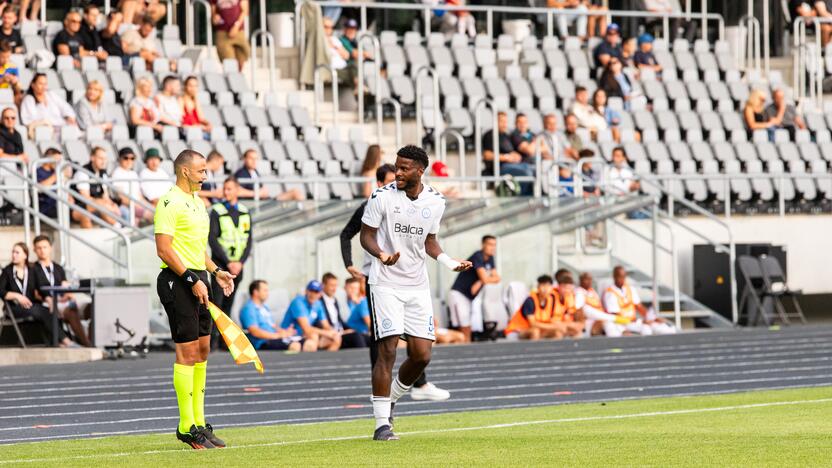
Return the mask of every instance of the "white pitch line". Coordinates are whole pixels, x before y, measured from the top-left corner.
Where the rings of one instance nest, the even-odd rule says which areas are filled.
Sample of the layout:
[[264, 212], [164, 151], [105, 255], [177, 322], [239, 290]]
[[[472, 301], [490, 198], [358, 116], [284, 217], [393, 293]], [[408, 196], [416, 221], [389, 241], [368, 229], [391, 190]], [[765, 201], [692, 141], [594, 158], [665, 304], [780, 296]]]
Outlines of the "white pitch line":
[[[656, 374], [640, 377], [633, 377], [629, 376], [603, 379], [547, 381], [522, 385], [515, 383], [510, 388], [552, 385], [572, 388], [582, 385], [598, 385], [623, 382], [653, 382], [663, 380], [687, 379], [692, 377], [701, 378], [762, 374], [803, 372], [821, 370], [828, 370], [829, 366], [813, 366], [757, 369], [752, 371], [725, 371], [717, 372], [670, 374]], [[176, 404], [152, 407], [110, 408], [95, 410], [74, 411], [59, 413], [47, 413], [4, 415], [0, 416], [0, 420], [11, 419], [51, 418], [84, 415], [120, 413], [165, 411], [177, 409]], [[367, 396], [362, 394], [352, 395], [335, 394], [326, 396], [309, 398], [305, 397], [273, 400], [260, 400], [235, 402], [223, 401], [223, 409], [244, 406], [267, 405], [302, 403], [317, 401], [350, 400]], [[450, 388], [454, 393], [473, 392], [483, 390], [499, 390], [506, 386], [483, 386], [460, 389]], [[538, 374], [530, 374], [512, 377], [512, 382], [531, 381], [552, 377]], [[480, 379], [463, 379], [444, 381], [442, 383], [466, 383], [491, 382], [494, 378], [482, 378]], [[348, 388], [353, 390], [366, 389], [366, 385]], [[96, 402], [99, 406], [113, 404], [113, 402]], [[221, 395], [211, 395], [211, 399], [224, 397]], [[318, 408], [311, 408], [295, 408], [296, 411]], [[606, 373], [600, 372], [586, 374], [597, 375]], [[812, 377], [806, 375], [792, 377]], [[330, 408], [339, 408], [338, 405]]]
[[[568, 382], [575, 377], [622, 374], [632, 376], [632, 381], [640, 378], [632, 374], [647, 373], [653, 374], [661, 372], [700, 369], [735, 368], [745, 368], [765, 365], [764, 371], [773, 371], [771, 366], [786, 364], [790, 366], [806, 363], [817, 363], [832, 360], [832, 357], [768, 360], [757, 363], [738, 362], [718, 363], [708, 363], [686, 366], [653, 366], [649, 368], [625, 369], [620, 368], [579, 372], [568, 372], [548, 375]], [[0, 412], [36, 408], [63, 407], [69, 405], [74, 407], [128, 404], [170, 400], [170, 393], [167, 389], [163, 391], [154, 391], [155, 397], [107, 400], [98, 398], [90, 402], [90, 397], [101, 395], [95, 394], [72, 395], [64, 398], [83, 398], [88, 401], [72, 402], [62, 401], [54, 403], [40, 403], [24, 405], [0, 406]], [[431, 380], [440, 383], [444, 386], [449, 383], [459, 382], [468, 383], [468, 379], [454, 380], [442, 379], [446, 377], [460, 377], [496, 373], [501, 376], [529, 371], [529, 369], [496, 369], [464, 372], [430, 372]], [[227, 393], [215, 393], [216, 388], [226, 388], [210, 386], [209, 400], [235, 398], [247, 399], [289, 393], [285, 391], [260, 391], [255, 394], [238, 391]], [[361, 378], [320, 380], [305, 382], [311, 386], [322, 384], [357, 382], [367, 383], [367, 376]], [[535, 369], [539, 373], [567, 369], [586, 369], [586, 366], [544, 366]], [[46, 398], [62, 398], [61, 394], [49, 397], [20, 397], [12, 399], [0, 399], [0, 401], [27, 401]], [[319, 398], [307, 398], [303, 401], [324, 400], [335, 398], [328, 396]], [[744, 374], [757, 372], [745, 370], [737, 370], [732, 374]], [[275, 404], [295, 400], [267, 400]], [[121, 395], [135, 395], [135, 392], [115, 392]], [[355, 395], [335, 395], [340, 398], [353, 398]], [[703, 362], [697, 359], [686, 359], [685, 362], [692, 361]], [[643, 366], [643, 363], [632, 363], [633, 366]], [[779, 353], [772, 353], [773, 356], [784, 357]], [[366, 386], [356, 386], [352, 389], [362, 389]], [[786, 370], [796, 370], [796, 368], [790, 367]], [[246, 404], [260, 404], [250, 401]], [[0, 416], [7, 419], [14, 416]], [[550, 362], [562, 362], [562, 360], [554, 360]], [[230, 404], [227, 399], [223, 404]], [[455, 390], [452, 386], [448, 390]]]
[[[640, 385], [625, 387], [590, 390], [582, 390], [579, 394], [589, 394], [617, 392], [642, 392], [649, 390], [673, 389], [706, 386], [731, 385], [753, 383], [826, 379], [831, 378], [832, 374], [810, 376], [782, 377], [747, 379], [655, 385], [650, 386]], [[248, 411], [240, 411], [225, 413], [215, 413], [211, 417], [256, 416], [267, 414], [282, 414], [303, 411], [321, 411], [344, 410], [343, 405], [311, 408], [289, 408], [270, 410]], [[177, 415], [162, 416], [102, 421], [62, 423], [52, 424], [49, 428], [97, 426], [166, 420], [177, 420]], [[510, 395], [496, 395], [465, 398], [454, 398], [453, 403], [469, 401], [493, 401], [511, 399], [525, 399], [537, 397], [549, 397], [554, 396], [552, 391], [537, 393], [526, 393]], [[493, 390], [505, 390], [534, 387], [540, 387], [553, 384], [547, 382], [539, 384], [508, 385], [485, 388]], [[0, 428], [0, 432], [31, 430], [31, 426]], [[397, 404], [406, 405], [417, 405], [433, 404], [437, 402], [421, 401], [405, 401]], [[458, 393], [467, 390], [457, 390]]]
[[[659, 411], [613, 415], [578, 417], [525, 421], [477, 426], [470, 426], [402, 432], [398, 435], [411, 436], [513, 428], [530, 426], [631, 419], [664, 416], [673, 416], [704, 413], [734, 411], [770, 407], [828, 403], [832, 398], [783, 401], [679, 410]], [[142, 456], [181, 452], [188, 451], [184, 449], [171, 449], [169, 450], [153, 450], [137, 452], [121, 452], [29, 459], [0, 460], [0, 464], [65, 462], [71, 460], [88, 460], [106, 458], [121, 458], [131, 456]], [[311, 444], [318, 443], [370, 439], [367, 435], [348, 436], [300, 440], [296, 441], [282, 441], [226, 447], [224, 450], [239, 450], [268, 447]]]
[[[728, 346], [715, 346], [708, 344], [697, 345], [657, 346], [622, 348], [618, 358], [633, 357], [632, 354], [652, 353], [651, 358], [676, 355], [672, 351], [689, 351], [702, 348], [704, 354], [718, 354], [723, 351], [731, 351], [737, 354], [749, 351], [760, 350], [817, 348], [817, 344], [823, 345], [831, 343], [829, 339], [821, 337], [816, 339], [784, 340], [756, 340], [744, 342], [735, 342]], [[144, 375], [119, 378], [88, 378], [50, 381], [53, 387], [60, 386], [62, 391], [77, 388], [88, 388], [90, 383], [115, 381], [121, 383], [134, 380], [144, 381], [150, 378], [167, 378], [171, 371], [167, 369], [159, 370], [145, 370]], [[551, 357], [552, 351], [532, 353], [513, 353], [506, 355], [486, 356], [478, 355], [468, 358], [454, 356], [442, 357], [442, 347], [432, 361], [436, 365], [446, 362], [458, 363], [463, 362], [468, 363], [523, 360], [541, 357]], [[290, 377], [289, 372], [298, 371], [297, 377], [308, 375], [309, 368], [338, 371], [346, 369], [368, 368], [368, 363], [320, 366], [313, 362], [305, 362], [301, 365], [279, 368], [280, 376]], [[567, 351], [574, 360], [580, 359], [591, 360], [598, 356], [610, 356], [610, 349], [619, 349], [611, 344], [609, 348], [593, 350], [571, 350]], [[234, 365], [219, 364], [209, 366], [210, 369], [236, 369], [236, 372], [216, 372], [211, 375], [227, 375], [231, 376], [244, 375], [245, 371]], [[13, 383], [0, 383], [0, 389], [40, 384], [36, 382], [15, 382]], [[65, 387], [72, 383], [84, 383], [87, 387]], [[774, 344], [778, 341], [783, 341], [782, 345]], [[2, 393], [14, 392], [13, 389]], [[153, 376], [146, 375], [152, 371]], [[130, 373], [135, 375], [135, 370]], [[639, 337], [647, 339], [651, 337]], [[29, 391], [38, 389], [26, 389]]]
[[[773, 351], [782, 350], [787, 351], [778, 355], [787, 355], [791, 354], [803, 356], [807, 353], [796, 352], [802, 349], [808, 349], [819, 354], [822, 348], [832, 348], [832, 342], [825, 342], [821, 345], [812, 343], [803, 345], [759, 346], [734, 350], [730, 355], [739, 358], [752, 358], [758, 355], [771, 355]], [[26, 385], [38, 385], [38, 388], [7, 390], [0, 390], [3, 395], [60, 392], [64, 397], [67, 391], [79, 390], [84, 391], [84, 395], [88, 395], [92, 383], [98, 382], [102, 379], [79, 380], [86, 385], [71, 387], [63, 386], [62, 382], [50, 382], [49, 387], [44, 387], [39, 383], [30, 382]], [[313, 366], [306, 368], [304, 372], [296, 374], [287, 374], [279, 370], [264, 377], [257, 377], [251, 384], [272, 385], [264, 382], [277, 379], [281, 385], [292, 385], [293, 377], [308, 377], [311, 369], [318, 370]], [[158, 382], [148, 377], [141, 377], [142, 383], [123, 383], [105, 386], [109, 389], [128, 388], [135, 395], [137, 387], [166, 387], [170, 385], [169, 376], [160, 376]], [[636, 357], [622, 353], [611, 353], [607, 351], [602, 358], [592, 357], [570, 359], [570, 362], [577, 363], [587, 362], [591, 363], [628, 361]], [[508, 365], [512, 362], [525, 362], [537, 356], [529, 355], [516, 356], [512, 355], [489, 358], [482, 358], [481, 360], [492, 364], [496, 361], [505, 361], [500, 364]], [[696, 355], [699, 360], [705, 360], [711, 358], [719, 360], [725, 359], [722, 352], [715, 350], [710, 351], [706, 350]], [[472, 362], [449, 359], [454, 365], [441, 367], [449, 369], [470, 369]], [[674, 358], [680, 353], [668, 352], [650, 354], [651, 362], [659, 362], [666, 357]], [[239, 382], [236, 378], [218, 379], [214, 378], [216, 374], [210, 372], [211, 366], [209, 366], [209, 373], [212, 377], [212, 382]], [[245, 377], [251, 376], [251, 372], [242, 371], [233, 374], [236, 376]], [[360, 372], [368, 372], [366, 363], [355, 367], [363, 368]], [[538, 357], [551, 357], [553, 353], [541, 353]], [[335, 375], [343, 376], [345, 372], [340, 372]]]

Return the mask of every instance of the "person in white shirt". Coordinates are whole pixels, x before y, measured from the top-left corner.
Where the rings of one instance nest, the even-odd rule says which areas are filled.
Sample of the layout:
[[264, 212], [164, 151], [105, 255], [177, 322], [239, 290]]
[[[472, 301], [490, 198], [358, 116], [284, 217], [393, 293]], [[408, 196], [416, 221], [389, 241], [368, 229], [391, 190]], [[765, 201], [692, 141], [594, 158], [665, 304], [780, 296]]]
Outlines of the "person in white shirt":
[[550, 113], [550, 114], [545, 115], [543, 120], [544, 128], [542, 133], [544, 136], [544, 145], [541, 151], [544, 159], [551, 159], [555, 161], [559, 161], [562, 155], [564, 143], [563, 138], [559, 133], [557, 127], [557, 119], [555, 114]]
[[[429, 165], [428, 156], [424, 150], [411, 144], [397, 151], [395, 183], [381, 187], [371, 195], [362, 218], [360, 241], [365, 251], [373, 257], [368, 282], [368, 289], [378, 351], [378, 358], [373, 368], [373, 410], [375, 421], [374, 440], [388, 441], [399, 439], [392, 431], [391, 417], [393, 406], [400, 397], [407, 393], [430, 361], [432, 344], [435, 340], [435, 327], [426, 261], [428, 255], [452, 271], [460, 272], [472, 268], [471, 261], [453, 259], [444, 253], [436, 237], [445, 208], [445, 199], [438, 191], [422, 183], [422, 176]], [[396, 379], [392, 379], [397, 343], [401, 337], [407, 337], [408, 357], [401, 365]]]
[[109, 177], [113, 180], [112, 185], [115, 188], [120, 210], [124, 219], [129, 219], [130, 215], [130, 198], [134, 199], [134, 207], [136, 222], [147, 221], [153, 220], [153, 212], [144, 208], [135, 200], [147, 201], [142, 194], [140, 180], [138, 173], [134, 170], [134, 166], [136, 157], [132, 149], [125, 147], [120, 150], [118, 156], [117, 165]]
[[617, 337], [626, 334], [655, 335], [675, 334], [677, 329], [657, 315], [654, 310], [648, 308], [643, 305], [636, 290], [628, 284], [626, 269], [620, 265], [613, 268], [613, 284], [604, 292], [603, 301], [604, 307], [607, 313], [615, 315], [628, 323], [615, 323], [605, 324], [604, 329], [607, 336]]
[[[107, 178], [106, 172], [107, 164], [107, 152], [101, 147], [96, 147], [91, 151], [89, 163], [83, 166], [83, 170], [78, 170], [73, 177], [73, 186], [82, 197], [75, 201], [77, 205], [100, 218], [111, 225], [120, 226], [119, 217], [120, 212], [118, 207], [111, 197], [108, 184], [102, 180]], [[80, 210], [72, 210], [71, 215], [72, 219], [79, 223], [85, 230], [93, 227], [92, 219], [87, 214]]]
[[586, 320], [586, 334], [589, 336], [605, 334], [609, 336], [621, 335], [617, 328], [610, 328], [614, 325], [628, 323], [629, 321], [616, 315], [606, 313], [603, 304], [601, 297], [593, 287], [593, 278], [590, 273], [584, 272], [579, 277], [579, 287], [575, 289], [575, 304], [576, 310], [582, 310]]
[[577, 86], [575, 93], [575, 100], [570, 109], [570, 113], [574, 115], [578, 120], [579, 125], [590, 130], [593, 140], [595, 139], [599, 131], [607, 129], [608, 125], [605, 117], [596, 110], [590, 103], [588, 90], [581, 86]]
[[181, 95], [181, 84], [178, 78], [173, 75], [169, 75], [163, 80], [162, 91], [155, 96], [155, 100], [159, 113], [159, 122], [164, 125], [173, 126], [178, 128], [182, 126], [184, 111], [183, 103]]
[[635, 175], [633, 171], [629, 166], [625, 151], [623, 147], [616, 147], [613, 151], [612, 155], [613, 165], [609, 170], [607, 178], [608, 182], [612, 188], [614, 194], [620, 195], [632, 192], [636, 192], [640, 190], [640, 183], [635, 179]]
[[334, 24], [332, 19], [328, 18], [324, 18], [323, 22], [323, 26], [330, 56], [331, 66], [337, 70], [343, 69], [347, 67], [347, 61], [350, 56], [347, 50], [343, 46], [339, 38], [334, 35]]
[[151, 148], [147, 150], [145, 157], [145, 168], [138, 174], [141, 181], [141, 193], [149, 202], [155, 206], [160, 198], [168, 191], [173, 184], [171, 180], [171, 176], [164, 171], [161, 167], [161, 157], [157, 149]]
[[57, 140], [63, 127], [70, 126], [77, 128], [76, 115], [72, 107], [63, 99], [55, 93], [48, 90], [48, 81], [46, 75], [42, 73], [35, 73], [26, 96], [22, 99], [20, 111], [21, 123], [27, 127], [30, 138], [34, 137], [36, 126], [52, 126]]

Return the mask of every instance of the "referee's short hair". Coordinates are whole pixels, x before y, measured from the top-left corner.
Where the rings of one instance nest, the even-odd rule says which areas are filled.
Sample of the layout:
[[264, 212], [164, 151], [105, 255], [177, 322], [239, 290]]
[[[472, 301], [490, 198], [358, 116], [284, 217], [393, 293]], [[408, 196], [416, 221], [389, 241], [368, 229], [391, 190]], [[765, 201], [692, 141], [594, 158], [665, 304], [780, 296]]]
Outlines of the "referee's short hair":
[[202, 154], [194, 150], [186, 149], [181, 152], [176, 158], [174, 162], [174, 170], [175, 174], [179, 174], [180, 170], [183, 166], [188, 165], [196, 158], [206, 158]]
[[248, 289], [249, 291], [249, 296], [253, 296], [253, 293], [259, 289], [261, 285], [267, 284], [266, 280], [262, 280], [258, 279], [251, 282]]
[[427, 154], [424, 149], [414, 145], [407, 145], [398, 150], [397, 155], [399, 157], [416, 161], [424, 168], [427, 168], [429, 164], [429, 160]]

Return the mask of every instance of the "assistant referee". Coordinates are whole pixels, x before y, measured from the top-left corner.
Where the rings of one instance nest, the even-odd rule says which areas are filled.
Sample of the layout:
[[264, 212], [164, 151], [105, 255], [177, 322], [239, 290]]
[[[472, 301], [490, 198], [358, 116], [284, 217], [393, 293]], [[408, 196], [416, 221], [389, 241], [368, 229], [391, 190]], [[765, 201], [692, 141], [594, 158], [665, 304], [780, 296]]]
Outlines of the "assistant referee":
[[205, 421], [204, 405], [207, 365], [213, 321], [207, 307], [209, 301], [208, 270], [227, 296], [234, 288], [234, 275], [219, 269], [207, 254], [209, 218], [203, 202], [197, 194], [207, 177], [206, 158], [194, 150], [183, 150], [174, 161], [176, 184], [158, 201], [154, 218], [154, 229], [157, 253], [162, 262], [162, 268], [157, 281], [157, 292], [168, 317], [176, 352], [173, 381], [177, 397], [180, 418], [176, 433], [177, 439], [198, 450], [224, 447], [225, 443], [214, 435], [212, 426]]

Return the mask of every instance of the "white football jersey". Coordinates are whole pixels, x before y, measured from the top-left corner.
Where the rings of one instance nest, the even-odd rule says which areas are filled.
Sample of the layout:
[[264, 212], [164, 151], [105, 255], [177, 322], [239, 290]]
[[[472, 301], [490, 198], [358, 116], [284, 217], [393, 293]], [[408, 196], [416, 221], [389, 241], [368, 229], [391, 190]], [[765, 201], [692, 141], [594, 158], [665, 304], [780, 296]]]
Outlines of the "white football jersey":
[[369, 199], [362, 218], [362, 223], [377, 229], [377, 241], [382, 251], [389, 254], [400, 253], [400, 257], [395, 265], [384, 266], [379, 259], [373, 257], [369, 278], [369, 284], [395, 288], [428, 289], [429, 285], [426, 262], [425, 240], [428, 234], [438, 234], [441, 218], [445, 209], [445, 199], [438, 191], [427, 185], [423, 185], [423, 189], [416, 200], [410, 200], [404, 191], [398, 191], [395, 182], [375, 190]]

